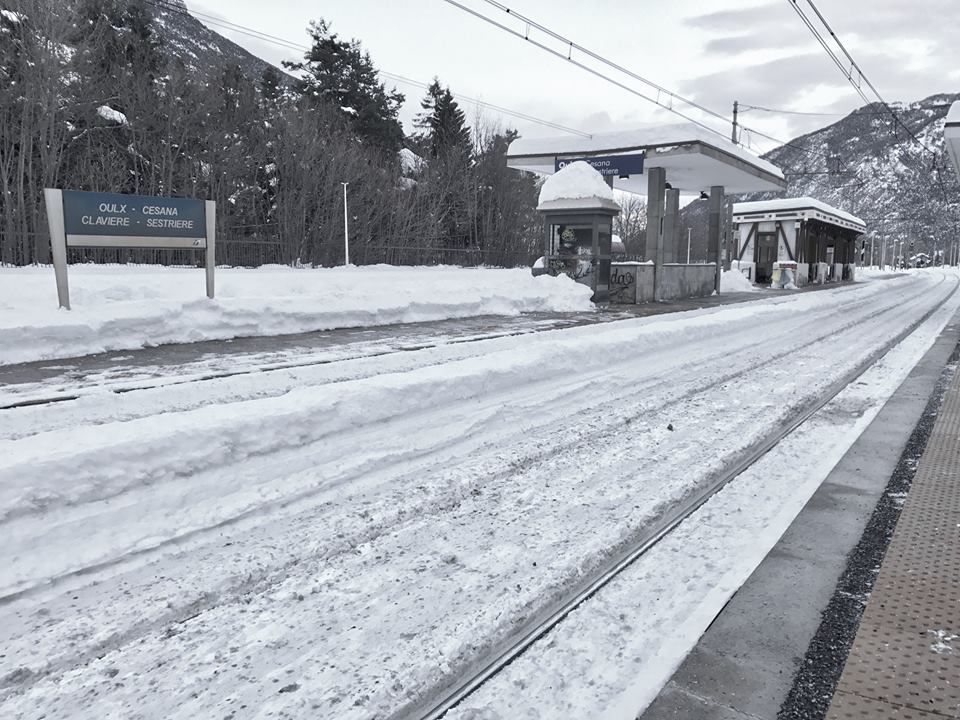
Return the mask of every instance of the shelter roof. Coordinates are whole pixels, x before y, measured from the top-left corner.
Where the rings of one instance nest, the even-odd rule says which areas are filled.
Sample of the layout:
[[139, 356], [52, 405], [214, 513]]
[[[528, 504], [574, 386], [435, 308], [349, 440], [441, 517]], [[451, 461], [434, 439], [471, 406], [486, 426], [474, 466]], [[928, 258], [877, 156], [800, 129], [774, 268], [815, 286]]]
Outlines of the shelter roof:
[[[706, 130], [692, 123], [682, 123], [648, 127], [634, 130], [595, 134], [589, 137], [570, 135], [542, 138], [521, 138], [512, 142], [507, 153], [508, 166], [545, 175], [554, 174], [556, 159], [583, 158], [612, 155], [645, 154], [644, 168], [661, 167], [665, 169], [667, 182], [683, 192], [696, 193], [709, 190], [711, 186], [722, 185], [727, 193], [783, 190], [786, 184], [782, 171], [774, 165]], [[624, 191], [645, 195], [647, 191], [646, 178], [640, 174], [624, 178], [614, 178], [614, 187]]]
[[955, 170], [960, 174], [960, 101], [952, 103], [945, 120], [944, 137], [948, 152], [953, 162]]
[[800, 197], [737, 203], [733, 205], [734, 221], [755, 220], [771, 220], [794, 219], [817, 220], [862, 233], [866, 231], [866, 224], [862, 219], [811, 197]]

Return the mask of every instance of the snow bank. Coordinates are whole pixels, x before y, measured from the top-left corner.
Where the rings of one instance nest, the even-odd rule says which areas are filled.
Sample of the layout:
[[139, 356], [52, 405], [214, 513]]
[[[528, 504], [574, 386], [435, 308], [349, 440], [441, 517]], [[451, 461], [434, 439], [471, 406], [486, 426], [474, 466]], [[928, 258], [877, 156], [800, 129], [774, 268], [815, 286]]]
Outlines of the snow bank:
[[271, 266], [254, 270], [218, 269], [216, 300], [204, 297], [204, 273], [199, 269], [109, 266], [74, 266], [70, 268], [71, 311], [58, 310], [52, 268], [0, 268], [0, 365], [171, 343], [293, 333], [319, 330], [492, 315], [515, 315], [525, 312], [591, 311], [590, 289], [565, 277], [531, 276], [529, 269], [464, 269], [452, 267], [395, 267], [385, 265], [311, 270]]
[[568, 200], [592, 198], [597, 198], [614, 201], [613, 189], [607, 185], [600, 173], [584, 161], [576, 161], [567, 165], [546, 180], [540, 191], [538, 204], [560, 200]]
[[760, 289], [754, 286], [744, 273], [736, 269], [723, 272], [721, 276], [721, 292], [752, 292]]
[[127, 117], [123, 113], [116, 110], [107, 105], [98, 106], [97, 112], [102, 118], [110, 122], [122, 125], [128, 124]]

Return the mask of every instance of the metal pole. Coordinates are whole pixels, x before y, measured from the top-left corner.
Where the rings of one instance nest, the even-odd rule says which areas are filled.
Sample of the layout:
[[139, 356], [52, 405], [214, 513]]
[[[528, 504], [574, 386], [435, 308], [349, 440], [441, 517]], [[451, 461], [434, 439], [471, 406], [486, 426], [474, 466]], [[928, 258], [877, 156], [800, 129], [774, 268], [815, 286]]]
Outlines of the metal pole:
[[213, 299], [215, 294], [214, 277], [216, 258], [216, 201], [206, 200], [205, 205], [206, 229], [206, 239], [207, 243], [205, 253], [206, 279], [206, 293], [208, 298]]
[[738, 101], [735, 100], [733, 106], [733, 121], [731, 137], [731, 143], [737, 144], [738, 113]]
[[347, 187], [349, 184], [348, 182], [342, 182], [343, 189], [344, 209], [344, 232], [345, 254], [345, 265], [350, 265], [349, 250], [348, 216]]
[[692, 228], [688, 228], [687, 258], [686, 261], [687, 265], [691, 264], [691, 238]]
[[48, 224], [58, 297], [59, 307], [70, 310], [69, 291], [68, 281], [64, 213], [62, 190], [45, 188], [44, 193]]

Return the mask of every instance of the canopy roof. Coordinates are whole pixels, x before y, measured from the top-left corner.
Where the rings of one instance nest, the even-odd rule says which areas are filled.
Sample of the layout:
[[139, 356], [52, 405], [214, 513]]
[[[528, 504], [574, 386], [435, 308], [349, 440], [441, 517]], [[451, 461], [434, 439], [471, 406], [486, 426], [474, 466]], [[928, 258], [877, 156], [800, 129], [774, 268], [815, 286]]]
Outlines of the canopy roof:
[[[663, 167], [666, 172], [666, 181], [674, 188], [690, 193], [708, 192], [711, 186], [724, 186], [726, 193], [783, 190], [786, 185], [783, 173], [774, 165], [690, 122], [609, 133], [597, 133], [588, 138], [572, 135], [543, 138], [519, 139], [512, 142], [507, 153], [508, 167], [547, 175], [553, 175], [557, 158], [567, 159], [600, 156], [645, 153], [644, 167]], [[614, 178], [614, 187], [624, 191], [645, 195], [647, 191], [647, 178], [643, 175], [633, 175], [628, 178]]]
[[955, 168], [960, 174], [960, 101], [953, 103], [946, 117], [945, 123], [944, 134], [947, 148], [953, 162]]
[[765, 220], [816, 220], [861, 233], [866, 232], [866, 225], [863, 220], [851, 214], [810, 197], [800, 197], [761, 201], [737, 203], [733, 204], [733, 216], [734, 222]]

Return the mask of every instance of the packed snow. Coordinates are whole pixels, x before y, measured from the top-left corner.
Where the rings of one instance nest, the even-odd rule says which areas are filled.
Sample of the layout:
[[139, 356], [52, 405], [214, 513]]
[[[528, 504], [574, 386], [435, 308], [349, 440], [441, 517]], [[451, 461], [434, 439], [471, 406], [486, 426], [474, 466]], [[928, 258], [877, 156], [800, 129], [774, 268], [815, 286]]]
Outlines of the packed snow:
[[[1, 541], [8, 561], [0, 567], [0, 679], [0, 715], [6, 718], [103, 716], [117, 710], [147, 718], [223, 717], [229, 715], [338, 717], [345, 720], [402, 715], [522, 627], [525, 621], [573, 586], [833, 381], [949, 294], [958, 281], [942, 272], [928, 272], [690, 312], [295, 366], [120, 393], [91, 393], [74, 401], [3, 411], [0, 435]], [[635, 629], [613, 633], [626, 643], [645, 643], [639, 660], [670, 667], [702, 622], [735, 584], [712, 573], [745, 572], [740, 551], [757, 552], [737, 535], [730, 547], [693, 542], [682, 556], [669, 553], [655, 565], [662, 603], [634, 602], [619, 618], [643, 615]], [[578, 681], [562, 675], [562, 663], [549, 662], [501, 697], [545, 709], [563, 706]], [[546, 717], [593, 716], [633, 688], [639, 677], [624, 664], [608, 684], [580, 692], [587, 713], [545, 712]], [[774, 487], [798, 464], [789, 462], [762, 477], [772, 485], [760, 501], [767, 512], [788, 513]], [[617, 665], [618, 651], [596, 650], [593, 638], [577, 636], [581, 663]], [[474, 717], [525, 717], [517, 709], [480, 694]], [[721, 512], [719, 528], [738, 522]], [[575, 666], [586, 686], [594, 674]]]
[[356, 327], [491, 315], [514, 315], [527, 312], [592, 310], [589, 288], [566, 277], [532, 276], [529, 269], [466, 269], [450, 267], [408, 267], [374, 266], [299, 270], [273, 265], [255, 270], [217, 269], [217, 299], [206, 299], [203, 270], [179, 268], [77, 265], [69, 268], [72, 311], [58, 309], [52, 268], [0, 268], [0, 364], [77, 356], [109, 350], [245, 336], [285, 334], [344, 327]]
[[121, 125], [125, 125], [129, 123], [125, 114], [112, 108], [106, 104], [98, 107], [97, 112], [103, 119]]
[[583, 160], [570, 163], [548, 178], [541, 188], [538, 201], [539, 206], [549, 203], [565, 200], [591, 199], [596, 198], [603, 200], [614, 201], [613, 189], [608, 186], [599, 172]]
[[728, 271], [723, 271], [721, 277], [721, 292], [725, 293], [742, 292], [756, 292], [761, 289], [754, 285], [745, 274], [738, 269], [734, 268]]

